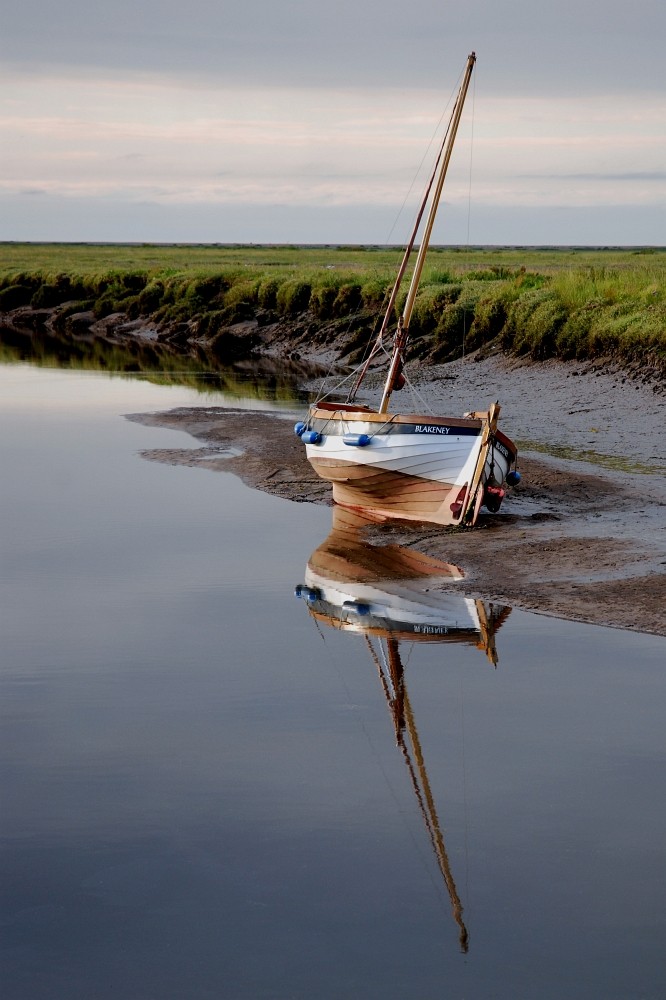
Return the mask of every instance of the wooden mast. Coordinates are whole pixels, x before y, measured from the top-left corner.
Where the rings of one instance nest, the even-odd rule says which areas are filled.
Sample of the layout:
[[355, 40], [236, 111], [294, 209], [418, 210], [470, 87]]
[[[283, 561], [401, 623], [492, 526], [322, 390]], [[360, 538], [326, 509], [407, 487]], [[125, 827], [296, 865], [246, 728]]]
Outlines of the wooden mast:
[[476, 59], [473, 51], [468, 58], [462, 81], [452, 114], [435, 188], [404, 308], [398, 324], [391, 363], [379, 409], [380, 414], [386, 412], [393, 387], [402, 362], [402, 356], [407, 340], [407, 333], [418, 289], [435, 219], [459, 124], [472, 72]]

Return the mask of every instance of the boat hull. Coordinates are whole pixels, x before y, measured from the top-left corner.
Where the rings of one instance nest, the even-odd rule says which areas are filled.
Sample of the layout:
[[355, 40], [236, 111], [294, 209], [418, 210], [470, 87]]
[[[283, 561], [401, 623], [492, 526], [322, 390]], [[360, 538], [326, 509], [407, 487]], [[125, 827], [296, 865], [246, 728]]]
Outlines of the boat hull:
[[316, 440], [306, 444], [307, 457], [318, 475], [332, 484], [334, 502], [344, 506], [369, 512], [376, 518], [414, 520], [447, 525], [475, 522], [489, 484], [496, 491], [500, 489], [517, 452], [509, 439], [492, 429], [484, 417], [452, 418], [397, 414], [391, 416], [357, 408], [339, 407], [335, 409], [319, 405], [311, 410], [308, 426]]

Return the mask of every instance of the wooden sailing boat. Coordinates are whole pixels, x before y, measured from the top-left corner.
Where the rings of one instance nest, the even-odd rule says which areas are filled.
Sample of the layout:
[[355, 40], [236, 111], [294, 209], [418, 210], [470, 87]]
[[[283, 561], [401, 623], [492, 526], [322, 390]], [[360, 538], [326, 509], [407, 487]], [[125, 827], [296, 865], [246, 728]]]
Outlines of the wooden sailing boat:
[[334, 509], [332, 532], [309, 558], [304, 583], [296, 588], [296, 595], [305, 601], [313, 618], [321, 624], [362, 635], [375, 665], [395, 729], [396, 742], [404, 758], [435, 857], [448, 893], [462, 951], [468, 951], [468, 932], [463, 919], [463, 908], [452, 872], [407, 689], [399, 647], [402, 640], [427, 642], [470, 643], [483, 650], [494, 667], [498, 664], [494, 635], [511, 610], [435, 589], [438, 583], [450, 584], [463, 578], [459, 568], [396, 545], [372, 546], [362, 541], [361, 530], [368, 519], [339, 507]]
[[[498, 430], [499, 403], [494, 403], [485, 411], [468, 413], [457, 417], [412, 413], [388, 412], [392, 392], [402, 387], [409, 326], [442, 190], [475, 61], [474, 52], [468, 60], [450, 120], [389, 300], [378, 337], [345, 403], [321, 400], [310, 407], [306, 421], [299, 422], [294, 429], [306, 446], [306, 456], [319, 476], [332, 483], [334, 501], [340, 505], [370, 512], [376, 517], [416, 520], [448, 525], [475, 524], [482, 505], [497, 512], [505, 493], [504, 484], [520, 477], [510, 470], [518, 455], [515, 445]], [[382, 352], [397, 297], [428, 202], [429, 209], [405, 304], [398, 322], [381, 402], [377, 410], [353, 402], [371, 361]]]

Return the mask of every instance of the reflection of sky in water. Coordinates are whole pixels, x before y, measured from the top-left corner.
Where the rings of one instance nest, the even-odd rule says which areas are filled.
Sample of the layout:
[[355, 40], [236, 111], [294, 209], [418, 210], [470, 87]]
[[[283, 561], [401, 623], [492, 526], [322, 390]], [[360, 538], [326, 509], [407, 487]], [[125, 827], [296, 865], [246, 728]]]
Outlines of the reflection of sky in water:
[[665, 819], [663, 776], [664, 640], [513, 613], [497, 634], [498, 670], [473, 645], [403, 645], [407, 684], [471, 944], [464, 958], [377, 678], [362, 638], [317, 627], [292, 594], [310, 555], [330, 530], [330, 511], [254, 493], [228, 475], [143, 461], [141, 448], [187, 446], [187, 435], [129, 423], [118, 413], [187, 404], [170, 389], [97, 377], [31, 372], [20, 391], [32, 394], [33, 409], [6, 406], [2, 422], [2, 548], [1, 552], [3, 876], [4, 995], [12, 1000], [125, 996], [131, 998], [418, 996], [621, 998], [658, 995], [663, 978]]

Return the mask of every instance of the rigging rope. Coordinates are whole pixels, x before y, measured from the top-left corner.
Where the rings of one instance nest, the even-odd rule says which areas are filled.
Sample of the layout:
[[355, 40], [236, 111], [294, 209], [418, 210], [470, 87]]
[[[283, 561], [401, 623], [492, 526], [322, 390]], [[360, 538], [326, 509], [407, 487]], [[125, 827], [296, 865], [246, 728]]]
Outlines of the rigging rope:
[[[332, 362], [327, 373], [322, 380], [315, 404], [331, 395], [358, 374], [357, 378], [349, 392], [347, 402], [353, 402], [370, 363], [377, 354], [382, 353], [388, 357], [389, 353], [383, 341], [383, 334], [387, 331], [390, 321], [389, 312], [396, 297], [401, 280], [405, 273], [409, 258], [417, 237], [425, 208], [447, 143], [450, 130], [458, 103], [457, 97], [456, 103], [451, 115], [424, 197], [421, 203], [409, 242], [406, 248], [400, 270], [393, 286], [380, 330], [373, 342], [371, 338], [360, 363], [353, 371], [338, 382], [336, 386], [324, 393], [324, 386], [331, 374]], [[461, 80], [467, 71], [471, 72], [470, 63], [459, 77], [432, 133], [428, 146], [414, 175], [409, 189], [395, 218], [385, 244], [391, 236], [444, 120], [455, 94], [460, 95]], [[399, 360], [399, 369], [413, 394], [419, 395], [403, 371], [404, 359]], [[387, 382], [380, 409], [385, 409], [385, 401], [395, 385]], [[463, 358], [465, 335], [466, 315], [463, 315]], [[360, 304], [350, 318], [349, 327], [360, 309]], [[429, 233], [428, 225], [422, 239], [428, 241]], [[470, 201], [468, 197], [468, 241], [469, 239], [469, 223]], [[423, 399], [422, 402], [427, 412], [432, 412]], [[373, 334], [377, 326], [378, 316], [373, 327]], [[470, 162], [470, 193], [471, 191], [471, 160]], [[388, 288], [383, 296], [386, 303]], [[399, 320], [397, 337], [400, 331], [401, 325]], [[408, 326], [409, 317], [405, 321]]]

